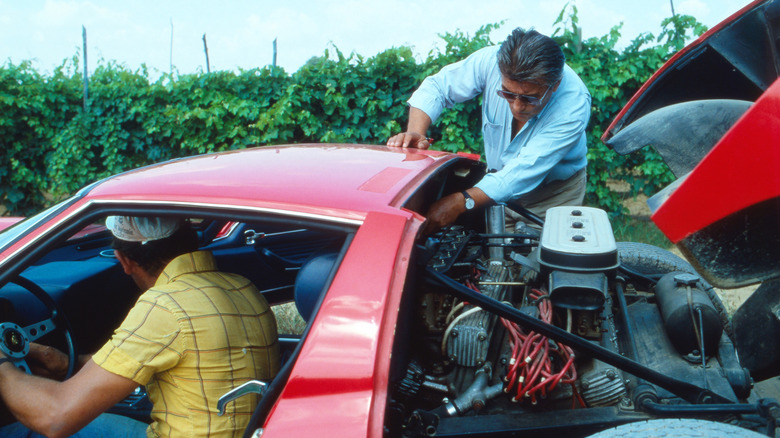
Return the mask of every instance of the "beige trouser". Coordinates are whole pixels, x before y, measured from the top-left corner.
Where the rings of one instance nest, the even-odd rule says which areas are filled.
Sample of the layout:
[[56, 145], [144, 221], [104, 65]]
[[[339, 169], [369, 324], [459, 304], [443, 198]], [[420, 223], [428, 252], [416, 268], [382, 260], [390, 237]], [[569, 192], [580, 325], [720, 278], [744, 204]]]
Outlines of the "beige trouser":
[[506, 232], [514, 232], [517, 222], [524, 222], [529, 226], [539, 229], [541, 228], [511, 209], [511, 204], [516, 203], [521, 205], [544, 220], [547, 209], [558, 206], [571, 205], [582, 205], [586, 190], [586, 170], [582, 169], [566, 180], [560, 180], [551, 182], [538, 187], [530, 192], [509, 203], [505, 212]]

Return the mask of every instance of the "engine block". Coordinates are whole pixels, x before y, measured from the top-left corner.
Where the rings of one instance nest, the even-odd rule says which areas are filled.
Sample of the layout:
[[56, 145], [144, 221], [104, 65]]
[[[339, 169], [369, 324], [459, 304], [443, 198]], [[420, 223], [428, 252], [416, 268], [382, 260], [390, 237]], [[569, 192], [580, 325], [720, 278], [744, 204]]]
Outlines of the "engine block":
[[[461, 366], [472, 367], [480, 367], [484, 365], [487, 358], [488, 350], [497, 321], [497, 317], [492, 313], [479, 310], [471, 310], [474, 306], [467, 306], [464, 310], [462, 319], [453, 321], [448, 333], [446, 353], [449, 359]], [[491, 263], [482, 279], [480, 289], [484, 295], [500, 301], [506, 300], [511, 288], [504, 283], [513, 281], [511, 270], [500, 264]]]

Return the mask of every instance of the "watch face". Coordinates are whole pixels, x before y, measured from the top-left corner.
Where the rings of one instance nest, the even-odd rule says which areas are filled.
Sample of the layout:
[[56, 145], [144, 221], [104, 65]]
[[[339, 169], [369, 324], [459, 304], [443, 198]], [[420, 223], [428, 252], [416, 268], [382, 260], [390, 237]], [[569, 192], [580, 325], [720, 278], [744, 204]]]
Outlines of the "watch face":
[[470, 198], [467, 198], [465, 201], [465, 205], [466, 209], [472, 209], [475, 207], [475, 203], [474, 199]]

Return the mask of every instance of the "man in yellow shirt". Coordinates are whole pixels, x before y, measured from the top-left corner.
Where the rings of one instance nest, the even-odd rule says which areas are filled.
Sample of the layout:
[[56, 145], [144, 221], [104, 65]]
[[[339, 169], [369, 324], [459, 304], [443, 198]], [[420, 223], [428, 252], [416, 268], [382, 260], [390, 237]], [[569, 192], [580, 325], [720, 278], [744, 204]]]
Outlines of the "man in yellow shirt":
[[[218, 271], [213, 256], [208, 251], [198, 251], [194, 232], [183, 222], [160, 218], [111, 217], [105, 223], [114, 235], [115, 253], [125, 272], [145, 291], [110, 340], [71, 378], [62, 382], [22, 373], [10, 364], [0, 363], [0, 396], [22, 425], [47, 436], [69, 436], [83, 428], [81, 433], [90, 436], [108, 429], [118, 436], [137, 436], [145, 430], [147, 436], [242, 436], [257, 402], [255, 397], [243, 397], [230, 404], [225, 416], [218, 416], [216, 410], [218, 397], [252, 379], [269, 380], [279, 369], [279, 348], [275, 319], [266, 301], [251, 282], [243, 277]], [[139, 385], [146, 385], [153, 408], [151, 425], [100, 414], [128, 395]], [[5, 428], [0, 431], [5, 436], [15, 432]]]

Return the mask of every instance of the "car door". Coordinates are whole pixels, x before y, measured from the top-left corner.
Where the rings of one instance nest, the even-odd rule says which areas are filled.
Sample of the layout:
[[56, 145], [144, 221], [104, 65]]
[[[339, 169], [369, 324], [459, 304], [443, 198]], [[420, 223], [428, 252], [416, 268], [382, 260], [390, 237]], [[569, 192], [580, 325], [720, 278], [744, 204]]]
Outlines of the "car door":
[[396, 213], [369, 213], [354, 237], [316, 314], [284, 388], [264, 425], [263, 436], [381, 436], [386, 396], [391, 347], [398, 309], [408, 270], [413, 246], [422, 218], [414, 213], [400, 211]]

